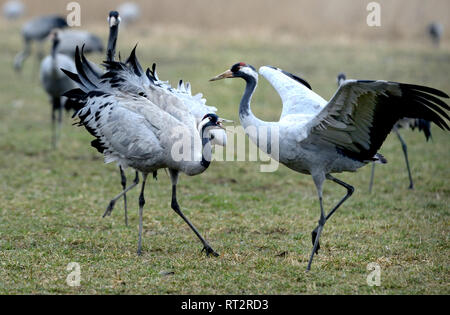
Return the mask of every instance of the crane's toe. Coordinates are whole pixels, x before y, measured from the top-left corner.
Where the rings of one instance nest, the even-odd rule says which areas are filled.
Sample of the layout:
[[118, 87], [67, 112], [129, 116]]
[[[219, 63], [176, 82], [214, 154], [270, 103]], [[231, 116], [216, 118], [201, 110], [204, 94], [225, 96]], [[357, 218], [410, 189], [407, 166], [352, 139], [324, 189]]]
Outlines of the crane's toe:
[[206, 245], [205, 245], [202, 250], [202, 253], [204, 250], [206, 254], [209, 258], [209, 255], [211, 255], [215, 257], [217, 257], [220, 255], [214, 251], [210, 246]]
[[115, 203], [114, 199], [113, 201], [112, 199], [108, 206], [106, 210], [103, 215], [103, 218], [107, 216], [111, 215], [111, 213], [114, 207]]
[[[314, 246], [316, 238], [318, 233], [318, 228], [320, 227], [316, 227], [312, 232], [312, 242], [313, 246]], [[315, 253], [316, 254], [318, 254], [318, 250], [320, 249], [320, 242], [318, 242], [317, 247]]]

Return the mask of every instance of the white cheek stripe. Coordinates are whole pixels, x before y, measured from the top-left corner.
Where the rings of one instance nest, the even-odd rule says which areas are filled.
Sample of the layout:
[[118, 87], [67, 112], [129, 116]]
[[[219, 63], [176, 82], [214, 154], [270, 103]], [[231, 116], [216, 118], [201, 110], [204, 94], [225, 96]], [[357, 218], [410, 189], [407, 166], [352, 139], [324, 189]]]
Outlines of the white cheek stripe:
[[250, 68], [248, 67], [243, 67], [239, 70], [242, 72], [253, 77], [254, 78], [256, 79], [254, 80], [258, 80], [258, 73], [257, 73]]

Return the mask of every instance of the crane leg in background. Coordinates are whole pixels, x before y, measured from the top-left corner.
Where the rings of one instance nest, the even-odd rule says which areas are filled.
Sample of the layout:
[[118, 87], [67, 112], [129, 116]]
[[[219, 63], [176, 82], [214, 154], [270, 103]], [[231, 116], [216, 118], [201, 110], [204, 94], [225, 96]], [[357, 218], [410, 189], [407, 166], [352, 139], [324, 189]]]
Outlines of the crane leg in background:
[[[122, 189], [125, 190], [126, 188], [126, 177], [123, 170], [122, 166], [119, 166], [119, 168], [120, 172]], [[128, 226], [128, 222], [127, 207], [127, 199], [126, 194], [123, 195], [124, 203], [124, 213], [125, 225]]]
[[373, 192], [372, 191], [373, 183], [374, 179], [375, 167], [375, 162], [372, 162], [372, 167], [370, 180], [369, 187], [369, 193]]
[[[212, 248], [193, 225], [184, 215], [181, 210], [177, 201], [176, 194], [176, 178], [174, 182], [174, 178], [173, 171], [171, 171], [172, 185], [172, 197], [171, 206], [174, 211], [184, 220], [201, 241], [204, 247], [203, 246], [202, 252], [205, 251], [207, 256], [212, 255], [216, 257], [219, 256]], [[174, 176], [177, 177], [177, 174]]]
[[148, 175], [147, 173], [143, 173], [143, 179], [141, 191], [139, 198], [139, 231], [138, 248], [137, 253], [139, 256], [142, 255], [142, 240], [143, 220], [143, 207], [145, 204], [144, 192], [146, 181]]
[[404, 154], [406, 164], [409, 178], [410, 184], [408, 188], [410, 189], [414, 189], [414, 186], [411, 173], [408, 156], [406, 143], [403, 139], [398, 131], [399, 130], [394, 130], [398, 138], [402, 145], [402, 149]]
[[[53, 97], [52, 100], [52, 148], [54, 151], [57, 147], [59, 136], [61, 132], [62, 118], [62, 105], [60, 97]], [[56, 112], [58, 112], [58, 120], [56, 120]]]
[[[331, 180], [347, 189], [347, 193], [338, 203], [327, 215], [324, 220], [327, 221], [342, 204], [352, 195], [354, 191], [354, 187], [336, 178], [327, 173], [326, 178], [329, 180]], [[318, 250], [320, 249], [320, 244], [318, 240], [318, 236], [320, 227], [320, 224], [313, 230], [312, 235], [312, 242], [314, 246], [317, 240], [317, 245], [315, 249], [315, 253], [318, 254]]]
[[44, 46], [43, 42], [36, 42], [38, 43], [34, 46], [37, 48], [36, 58], [33, 67], [33, 75], [36, 77], [35, 73], [36, 75], [37, 73], [38, 75], [41, 62], [45, 56], [44, 50]]
[[133, 182], [130, 186], [125, 189], [111, 200], [104, 214], [103, 213], [103, 218], [110, 215], [112, 211], [117, 200], [119, 199], [130, 190], [136, 186], [139, 182], [139, 176], [137, 170], [136, 172], [136, 176]]

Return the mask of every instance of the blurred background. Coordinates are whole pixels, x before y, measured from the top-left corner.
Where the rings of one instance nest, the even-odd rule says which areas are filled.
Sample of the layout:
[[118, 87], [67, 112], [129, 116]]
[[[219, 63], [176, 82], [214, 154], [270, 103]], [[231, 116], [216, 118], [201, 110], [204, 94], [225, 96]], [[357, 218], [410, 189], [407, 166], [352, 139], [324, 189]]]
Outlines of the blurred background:
[[[414, 0], [379, 1], [382, 10], [381, 27], [366, 27], [366, 5], [372, 1], [344, 0], [319, 0], [315, 1], [301, 0], [248, 0], [244, 1], [236, 0], [172, 0], [168, 1], [152, 0], [140, 1], [133, 2], [139, 4], [141, 17], [136, 24], [142, 28], [167, 27], [177, 27], [205, 32], [234, 32], [243, 35], [253, 33], [277, 36], [289, 35], [295, 38], [319, 38], [364, 39], [417, 40], [424, 39], [425, 28], [431, 21], [438, 21], [447, 29], [450, 15], [450, 2], [445, 0], [430, 0], [426, 1]], [[123, 1], [117, 0], [79, 0], [82, 10], [82, 25], [86, 27], [105, 23], [105, 12], [118, 7]], [[71, 1], [49, 0], [22, 0], [26, 7], [25, 18], [50, 12], [62, 14], [66, 13], [66, 5]], [[450, 32], [445, 32], [444, 38], [450, 38]], [[1, 0], [0, 4], [4, 4], [6, 0]]]

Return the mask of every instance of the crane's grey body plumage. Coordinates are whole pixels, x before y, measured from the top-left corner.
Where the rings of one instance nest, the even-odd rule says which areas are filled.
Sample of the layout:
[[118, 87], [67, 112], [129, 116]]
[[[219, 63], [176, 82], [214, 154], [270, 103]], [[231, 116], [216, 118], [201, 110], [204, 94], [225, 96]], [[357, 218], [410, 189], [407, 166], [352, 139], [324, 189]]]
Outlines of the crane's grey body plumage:
[[[246, 81], [246, 88], [239, 106], [239, 117], [244, 128], [257, 127], [278, 128], [279, 140], [279, 156], [271, 156], [297, 172], [311, 174], [318, 193], [320, 208], [319, 225], [312, 232], [313, 249], [306, 270], [310, 270], [314, 255], [320, 248], [319, 239], [325, 223], [338, 208], [353, 194], [354, 188], [331, 175], [332, 173], [353, 172], [368, 163], [374, 161], [385, 163], [385, 159], [377, 152], [385, 139], [398, 120], [404, 117], [420, 118], [432, 121], [442, 129], [450, 130], [446, 120], [450, 119], [448, 113], [450, 107], [435, 96], [449, 98], [446, 94], [438, 90], [422, 86], [383, 81], [351, 80], [344, 81], [330, 101], [326, 101], [311, 90], [311, 86], [304, 80], [283, 70], [268, 66], [261, 67], [259, 71], [272, 85], [280, 95], [283, 103], [283, 110], [278, 122], [263, 121], [254, 116], [249, 105], [258, 80], [258, 75], [254, 68], [244, 63], [238, 63], [223, 73], [211, 79], [211, 81], [240, 77]], [[323, 207], [323, 184], [325, 180], [330, 180], [344, 187], [348, 192], [327, 214]], [[260, 148], [268, 148], [269, 144], [262, 145], [267, 139], [256, 133], [247, 135]]]

